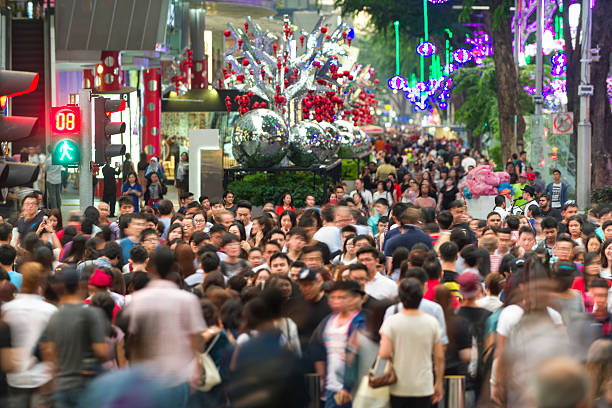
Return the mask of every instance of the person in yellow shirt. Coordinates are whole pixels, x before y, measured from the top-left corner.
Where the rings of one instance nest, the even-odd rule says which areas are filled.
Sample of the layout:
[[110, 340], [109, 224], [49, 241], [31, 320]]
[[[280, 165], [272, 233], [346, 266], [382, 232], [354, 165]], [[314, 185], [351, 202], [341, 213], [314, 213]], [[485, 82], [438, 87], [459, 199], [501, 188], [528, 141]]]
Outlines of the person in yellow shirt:
[[385, 163], [383, 165], [379, 166], [376, 172], [376, 180], [381, 181], [385, 181], [387, 180], [389, 175], [392, 174], [397, 178], [397, 169], [390, 162], [390, 156], [386, 156], [384, 157], [384, 161]]

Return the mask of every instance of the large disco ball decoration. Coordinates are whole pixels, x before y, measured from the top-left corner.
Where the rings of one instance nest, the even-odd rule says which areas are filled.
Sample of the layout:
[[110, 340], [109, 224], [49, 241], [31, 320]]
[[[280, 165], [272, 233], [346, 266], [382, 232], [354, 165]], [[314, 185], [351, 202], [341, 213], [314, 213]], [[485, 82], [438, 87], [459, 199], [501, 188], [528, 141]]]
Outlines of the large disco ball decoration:
[[339, 158], [352, 158], [358, 155], [355, 153], [357, 147], [356, 142], [356, 136], [354, 133], [346, 131], [340, 131], [340, 146], [338, 154]]
[[344, 120], [338, 120], [334, 121], [334, 126], [341, 132], [346, 132], [353, 133], [355, 129], [355, 126], [351, 122]]
[[321, 163], [329, 161], [337, 154], [340, 147], [340, 133], [336, 127], [330, 123], [324, 121], [319, 123], [319, 126], [323, 128], [327, 136], [320, 144], [319, 149], [313, 149], [313, 153], [318, 162]]
[[298, 123], [291, 127], [289, 132], [288, 155], [289, 160], [296, 166], [305, 167], [309, 167], [318, 161], [315, 155], [320, 156], [319, 148], [321, 149], [327, 138], [326, 132], [316, 123], [308, 121]]
[[369, 135], [361, 129], [356, 128], [354, 133], [355, 137], [355, 153], [359, 156], [370, 151], [371, 145], [371, 139]]
[[238, 119], [234, 125], [231, 138], [233, 155], [238, 162], [244, 166], [249, 167], [264, 168], [271, 167], [280, 163], [286, 153], [288, 138], [288, 132], [287, 127], [282, 117], [273, 111], [266, 109], [256, 109], [247, 113]]

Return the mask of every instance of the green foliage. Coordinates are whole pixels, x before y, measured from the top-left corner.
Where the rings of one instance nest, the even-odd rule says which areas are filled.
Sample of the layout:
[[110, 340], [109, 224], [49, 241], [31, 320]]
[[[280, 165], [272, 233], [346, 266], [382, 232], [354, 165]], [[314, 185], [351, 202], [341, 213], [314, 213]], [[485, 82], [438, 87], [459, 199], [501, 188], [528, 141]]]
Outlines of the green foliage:
[[342, 180], [356, 180], [358, 176], [358, 159], [342, 159]]
[[295, 207], [304, 207], [304, 199], [307, 194], [313, 194], [318, 202], [322, 202], [324, 197], [322, 182], [320, 177], [317, 177], [317, 185], [315, 189], [315, 182], [313, 173], [304, 172], [269, 173], [261, 172], [247, 175], [242, 179], [233, 181], [227, 187], [234, 192], [237, 200], [242, 199], [249, 200], [253, 205], [262, 206], [267, 202], [273, 202], [275, 205], [279, 203], [282, 195], [286, 192], [292, 193]]
[[612, 203], [612, 186], [608, 186], [600, 189], [596, 189], [592, 191], [592, 201], [595, 203], [601, 204], [608, 203]]

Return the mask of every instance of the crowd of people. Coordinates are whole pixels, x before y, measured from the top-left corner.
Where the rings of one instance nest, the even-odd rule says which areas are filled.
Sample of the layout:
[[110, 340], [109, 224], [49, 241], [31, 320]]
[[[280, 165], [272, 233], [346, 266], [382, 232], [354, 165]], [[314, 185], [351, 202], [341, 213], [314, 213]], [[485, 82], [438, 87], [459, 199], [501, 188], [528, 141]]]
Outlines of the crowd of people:
[[182, 184], [178, 207], [163, 197], [167, 186], [156, 162], [127, 171], [116, 219], [112, 217], [116, 203], [101, 202], [63, 220], [61, 211], [43, 209], [39, 193], [24, 196], [18, 219], [0, 222], [0, 407], [305, 407], [319, 399], [324, 407], [434, 407], [449, 394], [448, 379], [459, 381], [452, 398], [465, 401], [465, 406], [551, 407], [608, 406], [612, 403], [612, 295], [612, 210], [603, 204], [585, 212], [572, 201], [557, 170], [552, 183], [546, 187], [520, 154], [505, 164], [514, 185], [514, 197], [498, 196], [486, 217], [471, 217], [459, 186], [472, 168], [490, 162], [482, 154], [450, 141], [396, 139], [375, 141], [370, 162], [356, 181], [336, 184], [321, 204], [311, 195], [303, 197], [305, 208], [296, 208], [291, 191], [260, 209], [228, 190], [220, 198], [196, 197]]

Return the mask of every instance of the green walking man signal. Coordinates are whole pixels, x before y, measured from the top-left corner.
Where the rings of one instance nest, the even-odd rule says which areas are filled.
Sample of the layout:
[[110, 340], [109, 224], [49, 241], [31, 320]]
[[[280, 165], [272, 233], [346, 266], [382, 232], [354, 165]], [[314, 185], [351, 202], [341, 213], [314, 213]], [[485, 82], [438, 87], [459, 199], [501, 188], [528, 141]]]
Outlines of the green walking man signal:
[[77, 144], [73, 141], [68, 139], [64, 139], [59, 141], [56, 145], [53, 151], [52, 156], [52, 164], [57, 165], [61, 165], [69, 167], [74, 166], [78, 166], [80, 163], [80, 150]]

